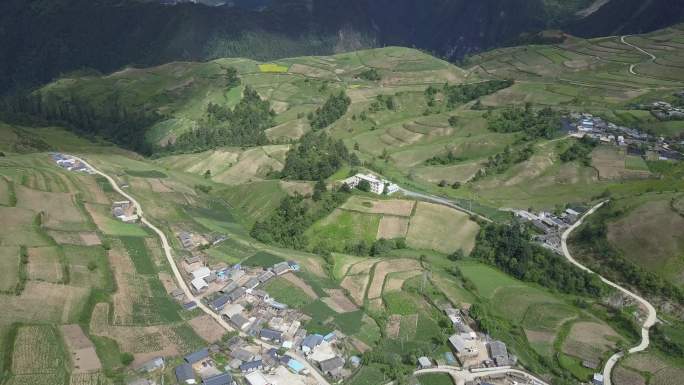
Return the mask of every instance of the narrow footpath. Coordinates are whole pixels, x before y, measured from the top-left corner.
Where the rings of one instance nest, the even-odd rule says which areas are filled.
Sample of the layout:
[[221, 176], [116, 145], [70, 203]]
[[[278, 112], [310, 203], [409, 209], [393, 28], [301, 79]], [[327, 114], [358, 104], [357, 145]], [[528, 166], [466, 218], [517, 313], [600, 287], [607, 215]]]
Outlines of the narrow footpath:
[[[618, 290], [637, 301], [642, 309], [647, 312], [647, 316], [642, 326], [642, 338], [639, 344], [629, 349], [626, 353], [621, 351], [616, 353], [609, 358], [603, 369], [604, 385], [611, 385], [611, 375], [613, 369], [619, 360], [627, 354], [631, 354], [643, 351], [647, 349], [650, 343], [649, 336], [649, 330], [655, 323], [657, 319], [657, 314], [653, 305], [640, 296], [597, 274], [602, 281], [606, 284]], [[570, 262], [579, 268], [592, 274], [596, 274], [573, 258], [568, 248], [567, 241], [572, 232], [582, 225], [583, 221], [588, 217], [593, 214], [608, 201], [604, 201], [596, 205], [572, 226], [565, 231], [562, 236], [562, 250], [565, 257]]]
[[[151, 229], [157, 234], [161, 241], [165, 256], [172, 270], [179, 287], [183, 290], [185, 295], [190, 301], [194, 301], [201, 310], [210, 316], [222, 327], [227, 331], [235, 331], [235, 329], [229, 324], [218, 314], [214, 312], [204, 304], [191, 292], [177, 266], [172, 253], [172, 249], [165, 234], [158, 228], [150, 222], [144, 217], [142, 207], [137, 200], [127, 193], [123, 191], [114, 179], [107, 174], [98, 170], [86, 161], [81, 158], [72, 155], [73, 158], [81, 162], [92, 170], [97, 174], [107, 179], [115, 191], [127, 199], [133, 204], [140, 219], [143, 224]], [[295, 351], [293, 350], [287, 352], [302, 363], [319, 384], [326, 385], [330, 385], [328, 381], [305, 359]], [[258, 339], [254, 339], [254, 343], [268, 349], [279, 347], [268, 344]], [[241, 336], [248, 337], [244, 332], [239, 331]]]

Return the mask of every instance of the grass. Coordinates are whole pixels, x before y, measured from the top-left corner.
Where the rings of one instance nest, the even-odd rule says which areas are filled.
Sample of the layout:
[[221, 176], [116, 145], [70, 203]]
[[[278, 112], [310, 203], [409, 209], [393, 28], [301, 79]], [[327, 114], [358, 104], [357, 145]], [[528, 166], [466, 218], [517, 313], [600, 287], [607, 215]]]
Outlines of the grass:
[[10, 292], [14, 293], [14, 290], [18, 282], [19, 278], [20, 261], [19, 254], [20, 251], [18, 247], [0, 247], [0, 292]]
[[586, 381], [590, 380], [594, 372], [592, 369], [589, 369], [582, 366], [582, 362], [581, 360], [563, 353], [558, 353], [557, 358], [559, 363], [563, 368], [567, 370], [577, 379], [581, 381]]
[[138, 274], [152, 275], [157, 273], [157, 269], [150, 255], [145, 242], [145, 238], [128, 236], [124, 237], [119, 237], [133, 263]]
[[625, 168], [632, 170], [646, 171], [650, 171], [646, 163], [642, 157], [638, 156], [636, 156], [628, 155], [625, 160]]
[[349, 385], [375, 385], [384, 383], [388, 380], [379, 367], [375, 366], [363, 366], [349, 381]]
[[433, 250], [448, 253], [461, 249], [468, 253], [472, 250], [479, 227], [475, 222], [471, 221], [467, 215], [459, 211], [439, 205], [419, 202], [415, 211], [415, 215], [411, 218], [406, 239], [411, 248]]
[[416, 314], [420, 310], [413, 295], [401, 291], [389, 293], [383, 295], [383, 300], [388, 313], [390, 314], [407, 315]]
[[304, 233], [308, 236], [311, 245], [327, 245], [332, 251], [343, 252], [346, 246], [362, 241], [369, 245], [375, 241], [380, 219], [380, 215], [364, 214], [337, 209], [327, 217], [317, 222]]
[[125, 172], [129, 175], [134, 177], [147, 178], [167, 178], [166, 174], [160, 171], [154, 170], [136, 170], [126, 169]]
[[269, 267], [273, 265], [284, 261], [284, 259], [268, 252], [260, 251], [243, 261], [242, 263], [244, 266], [263, 267]]
[[273, 298], [277, 301], [287, 304], [290, 307], [296, 309], [300, 309], [312, 303], [314, 300], [301, 289], [293, 284], [289, 281], [284, 279], [272, 279], [264, 285], [263, 289]]

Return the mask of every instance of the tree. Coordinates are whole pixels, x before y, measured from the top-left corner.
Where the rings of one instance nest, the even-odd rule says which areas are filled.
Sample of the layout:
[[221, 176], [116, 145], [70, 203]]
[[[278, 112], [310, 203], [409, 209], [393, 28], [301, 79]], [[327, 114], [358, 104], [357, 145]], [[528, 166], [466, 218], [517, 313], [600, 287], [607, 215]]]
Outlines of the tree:
[[459, 189], [461, 186], [462, 185], [461, 182], [457, 181], [456, 181], [450, 186], [454, 189]]
[[133, 362], [134, 361], [134, 357], [131, 353], [125, 352], [123, 353], [121, 353], [120, 358], [121, 363], [125, 366], [127, 366]]
[[320, 130], [327, 127], [339, 119], [346, 113], [351, 102], [351, 100], [343, 90], [339, 94], [330, 96], [322, 107], [318, 108], [309, 118], [310, 124], [314, 131]]
[[445, 180], [441, 180], [438, 184], [439, 187], [446, 187], [448, 184], [449, 183]]
[[316, 183], [314, 187], [314, 191], [312, 197], [313, 201], [319, 201], [324, 193], [327, 191], [327, 187], [325, 182], [323, 179], [319, 179]]
[[369, 182], [365, 180], [361, 180], [358, 185], [357, 188], [362, 191], [366, 192], [370, 192], [371, 188], [371, 186]]
[[461, 249], [459, 249], [455, 251], [448, 256], [448, 259], [452, 261], [457, 261], [462, 260], [465, 256], [465, 254], [463, 250]]
[[204, 174], [204, 178], [206, 179], [210, 179], [211, 177], [211, 170], [206, 170]]

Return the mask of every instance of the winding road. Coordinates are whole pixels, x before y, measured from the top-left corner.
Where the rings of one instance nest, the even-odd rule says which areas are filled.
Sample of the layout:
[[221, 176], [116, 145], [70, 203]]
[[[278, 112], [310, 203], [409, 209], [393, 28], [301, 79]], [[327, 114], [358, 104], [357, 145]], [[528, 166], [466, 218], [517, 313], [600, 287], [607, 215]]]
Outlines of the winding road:
[[[620, 291], [638, 302], [643, 310], [647, 311], [647, 316], [643, 324], [641, 333], [642, 338], [639, 344], [629, 349], [626, 353], [622, 351], [616, 353], [609, 358], [603, 369], [604, 385], [611, 385], [611, 377], [612, 371], [619, 359], [626, 355], [643, 351], [647, 349], [650, 343], [649, 336], [649, 329], [657, 322], [657, 314], [653, 305], [640, 296], [597, 274], [602, 281], [606, 284]], [[579, 220], [564, 232], [562, 236], [562, 250], [565, 257], [570, 262], [579, 268], [590, 273], [595, 274], [594, 272], [580, 263], [572, 257], [567, 245], [567, 241], [571, 233], [579, 227], [587, 217], [593, 214], [609, 201], [603, 201], [595, 206], [590, 210]]]
[[[657, 58], [656, 56], [633, 44], [628, 42], [625, 39], [630, 35], [626, 35], [621, 37], [621, 42], [626, 45], [631, 47], [646, 55], [650, 57], [650, 62], [654, 62], [658, 59]], [[633, 75], [638, 75], [638, 74], [635, 70], [635, 69], [638, 64], [631, 64], [629, 68], [629, 72]]]
[[[165, 256], [172, 270], [178, 285], [183, 291], [188, 300], [193, 301], [197, 304], [198, 308], [211, 317], [222, 327], [227, 331], [235, 331], [235, 329], [229, 324], [218, 314], [214, 312], [204, 304], [191, 292], [177, 266], [173, 256], [171, 247], [167, 237], [163, 232], [144, 217], [142, 207], [138, 201], [130, 195], [121, 189], [115, 180], [107, 174], [97, 169], [80, 157], [69, 155], [73, 158], [79, 161], [91, 169], [95, 173], [107, 179], [115, 191], [127, 199], [133, 204], [140, 219], [143, 224], [151, 229], [157, 234], [161, 241]], [[289, 351], [288, 353], [302, 363], [319, 384], [326, 385], [330, 385], [328, 381], [305, 359], [295, 351]], [[278, 348], [278, 346], [268, 344], [258, 339], [254, 339], [254, 343], [268, 349], [273, 348]], [[243, 331], [237, 331], [244, 337], [248, 337]]]

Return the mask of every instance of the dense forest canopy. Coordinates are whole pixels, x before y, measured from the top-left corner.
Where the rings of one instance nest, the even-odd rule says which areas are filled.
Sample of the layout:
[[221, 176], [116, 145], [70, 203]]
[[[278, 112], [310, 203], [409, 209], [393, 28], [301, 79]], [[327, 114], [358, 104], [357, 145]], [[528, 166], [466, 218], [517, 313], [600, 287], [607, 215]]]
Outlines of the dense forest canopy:
[[328, 178], [344, 165], [351, 164], [355, 165], [359, 163], [358, 159], [355, 154], [350, 154], [349, 151], [341, 140], [335, 140], [331, 138], [324, 132], [309, 132], [303, 136], [298, 144], [288, 152], [284, 168], [281, 173], [282, 178], [301, 180], [310, 180], [315, 181]]

